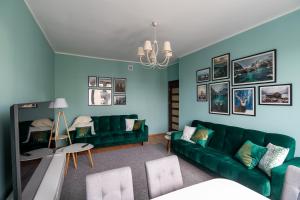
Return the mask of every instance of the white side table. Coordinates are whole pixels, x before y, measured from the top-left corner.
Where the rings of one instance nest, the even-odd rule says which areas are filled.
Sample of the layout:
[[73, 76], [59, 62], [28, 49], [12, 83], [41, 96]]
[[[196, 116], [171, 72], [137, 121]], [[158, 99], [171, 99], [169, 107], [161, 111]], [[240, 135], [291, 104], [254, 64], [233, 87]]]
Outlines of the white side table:
[[78, 160], [77, 155], [78, 152], [82, 152], [87, 151], [88, 155], [88, 157], [90, 164], [90, 165], [92, 169], [94, 165], [91, 152], [91, 149], [95, 147], [91, 144], [83, 143], [75, 143], [68, 146], [58, 149], [57, 152], [66, 153], [67, 158], [66, 159], [66, 166], [65, 175], [67, 174], [69, 163], [70, 158], [70, 154], [72, 154], [74, 166], [76, 170], [77, 168], [77, 164]]

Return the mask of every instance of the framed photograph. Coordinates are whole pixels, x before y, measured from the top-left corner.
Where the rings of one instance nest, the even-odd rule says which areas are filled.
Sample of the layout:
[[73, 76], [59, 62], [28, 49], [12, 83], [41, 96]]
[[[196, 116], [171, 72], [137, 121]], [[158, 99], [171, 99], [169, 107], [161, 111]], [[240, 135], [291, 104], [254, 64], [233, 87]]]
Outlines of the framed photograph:
[[114, 81], [114, 93], [126, 93], [126, 78], [115, 78]]
[[228, 53], [223, 55], [222, 55], [212, 58], [212, 80], [216, 80], [227, 79], [230, 77], [230, 54]]
[[88, 79], [88, 86], [91, 87], [97, 87], [97, 77], [95, 76], [89, 76]]
[[114, 105], [126, 105], [126, 95], [114, 95]]
[[198, 83], [210, 81], [210, 68], [204, 68], [206, 69], [201, 69], [196, 71], [196, 80]]
[[112, 86], [112, 78], [107, 78], [99, 77], [98, 80], [98, 86], [104, 88], [111, 88]]
[[209, 104], [209, 113], [212, 114], [217, 114], [230, 115], [230, 86], [229, 81], [225, 82], [221, 82], [209, 84], [209, 91], [210, 95]]
[[112, 90], [110, 89], [91, 89], [87, 90], [89, 91], [88, 105], [91, 106], [107, 106], [112, 104]]
[[250, 87], [248, 88], [233, 88], [232, 91], [232, 114], [243, 115], [251, 116], [255, 116], [256, 114], [256, 95], [255, 97], [256, 92], [255, 91], [255, 87]]
[[232, 86], [243, 85], [256, 84], [276, 82], [276, 50], [272, 50], [270, 51], [269, 51], [257, 54], [242, 58], [237, 59], [232, 61]]
[[207, 91], [207, 84], [203, 84], [201, 85], [197, 85], [197, 101], [202, 102], [204, 102], [208, 100]]
[[292, 104], [292, 84], [277, 84], [279, 85], [274, 85], [260, 86], [259, 89], [259, 105], [272, 105], [291, 106]]

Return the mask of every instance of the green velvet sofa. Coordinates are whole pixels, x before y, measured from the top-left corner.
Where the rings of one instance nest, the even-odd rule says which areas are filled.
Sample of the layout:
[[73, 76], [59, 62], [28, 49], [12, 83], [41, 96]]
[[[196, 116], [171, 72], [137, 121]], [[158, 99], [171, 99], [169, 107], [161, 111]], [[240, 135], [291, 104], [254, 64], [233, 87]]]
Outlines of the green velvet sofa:
[[[300, 158], [294, 158], [295, 148], [296, 143], [294, 139], [288, 136], [279, 134], [267, 133], [264, 132], [219, 124], [194, 120], [190, 126], [196, 127], [200, 124], [215, 131], [214, 135], [209, 142], [207, 147], [205, 149], [199, 145], [188, 142], [180, 139], [183, 133], [183, 131], [173, 132], [171, 138], [171, 143], [172, 151], [182, 157], [196, 165], [196, 166], [203, 167], [215, 173], [220, 176], [236, 181], [263, 195], [275, 200], [279, 200], [281, 196], [285, 173], [288, 165], [300, 166]], [[272, 169], [272, 174], [271, 178], [269, 177], [257, 167], [251, 170], [248, 169], [242, 164], [232, 157], [246, 140], [249, 140], [258, 145], [265, 146], [270, 142], [276, 145], [288, 148], [290, 149], [287, 157], [284, 163], [280, 166]]]
[[103, 116], [92, 116], [94, 124], [95, 135], [89, 135], [85, 137], [77, 138], [76, 135], [76, 131], [71, 131], [70, 136], [73, 143], [87, 143], [92, 144], [96, 147], [102, 147], [118, 145], [124, 144], [141, 143], [148, 141], [148, 126], [145, 124], [144, 131], [138, 130], [140, 131], [125, 131], [126, 129], [125, 119], [138, 119], [138, 115], [134, 114], [130, 115], [125, 115]]

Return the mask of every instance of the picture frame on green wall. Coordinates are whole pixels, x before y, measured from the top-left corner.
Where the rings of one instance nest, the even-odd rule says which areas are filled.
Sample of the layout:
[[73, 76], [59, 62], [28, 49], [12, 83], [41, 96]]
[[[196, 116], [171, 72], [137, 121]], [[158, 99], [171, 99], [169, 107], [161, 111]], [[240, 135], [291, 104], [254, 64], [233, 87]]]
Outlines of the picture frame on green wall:
[[200, 69], [196, 71], [196, 81], [197, 83], [206, 82], [210, 81], [210, 68], [203, 68], [205, 69]]
[[98, 77], [98, 87], [103, 88], [112, 88], [112, 78], [108, 77]]
[[232, 59], [231, 71], [232, 81], [232, 85], [234, 86], [249, 85], [254, 84], [271, 83], [276, 82], [276, 49], [272, 49], [274, 50], [267, 51], [260, 53], [241, 58], [233, 60]]
[[227, 54], [220, 55], [212, 58], [212, 80], [214, 81], [219, 80], [226, 79], [230, 78], [230, 53], [225, 53]]
[[126, 105], [127, 101], [126, 103], [126, 95], [114, 95], [114, 99], [113, 102], [114, 100], [114, 105]]
[[228, 81], [224, 81], [226, 82], [218, 82], [209, 84], [209, 92], [210, 96], [209, 101], [209, 113], [211, 114], [230, 115], [230, 82]]
[[88, 105], [91, 106], [108, 106], [112, 105], [112, 90], [110, 89], [100, 89], [97, 88], [93, 89], [89, 89], [88, 92]]
[[114, 78], [114, 93], [118, 93], [121, 94], [119, 93], [125, 94], [126, 92], [126, 78]]
[[97, 76], [88, 76], [88, 87], [97, 87]]
[[232, 88], [232, 114], [238, 115], [255, 116], [256, 116], [256, 88], [254, 87], [246, 87], [242, 88]]
[[259, 105], [265, 105], [288, 106], [292, 106], [292, 84], [278, 84], [274, 85], [269, 85], [259, 86], [258, 91], [259, 89]]
[[197, 101], [200, 102], [204, 102], [208, 101], [207, 86], [207, 84], [201, 84], [197, 85]]

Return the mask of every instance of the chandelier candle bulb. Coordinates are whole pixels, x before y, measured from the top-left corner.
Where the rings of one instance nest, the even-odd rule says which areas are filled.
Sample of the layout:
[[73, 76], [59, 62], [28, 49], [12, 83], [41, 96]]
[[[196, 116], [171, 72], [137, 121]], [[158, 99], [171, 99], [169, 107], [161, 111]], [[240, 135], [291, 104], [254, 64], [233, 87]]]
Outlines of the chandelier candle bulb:
[[152, 49], [151, 41], [147, 40], [146, 39], [144, 46], [144, 50], [147, 51], [151, 51]]
[[171, 45], [169, 41], [165, 41], [164, 44], [164, 48], [162, 49], [166, 52], [171, 52], [172, 50], [171, 49]]
[[144, 56], [145, 55], [143, 47], [138, 47], [138, 50], [137, 55], [140, 56]]
[[167, 57], [172, 57], [172, 52], [170, 51], [168, 52], [166, 52], [165, 55]]

